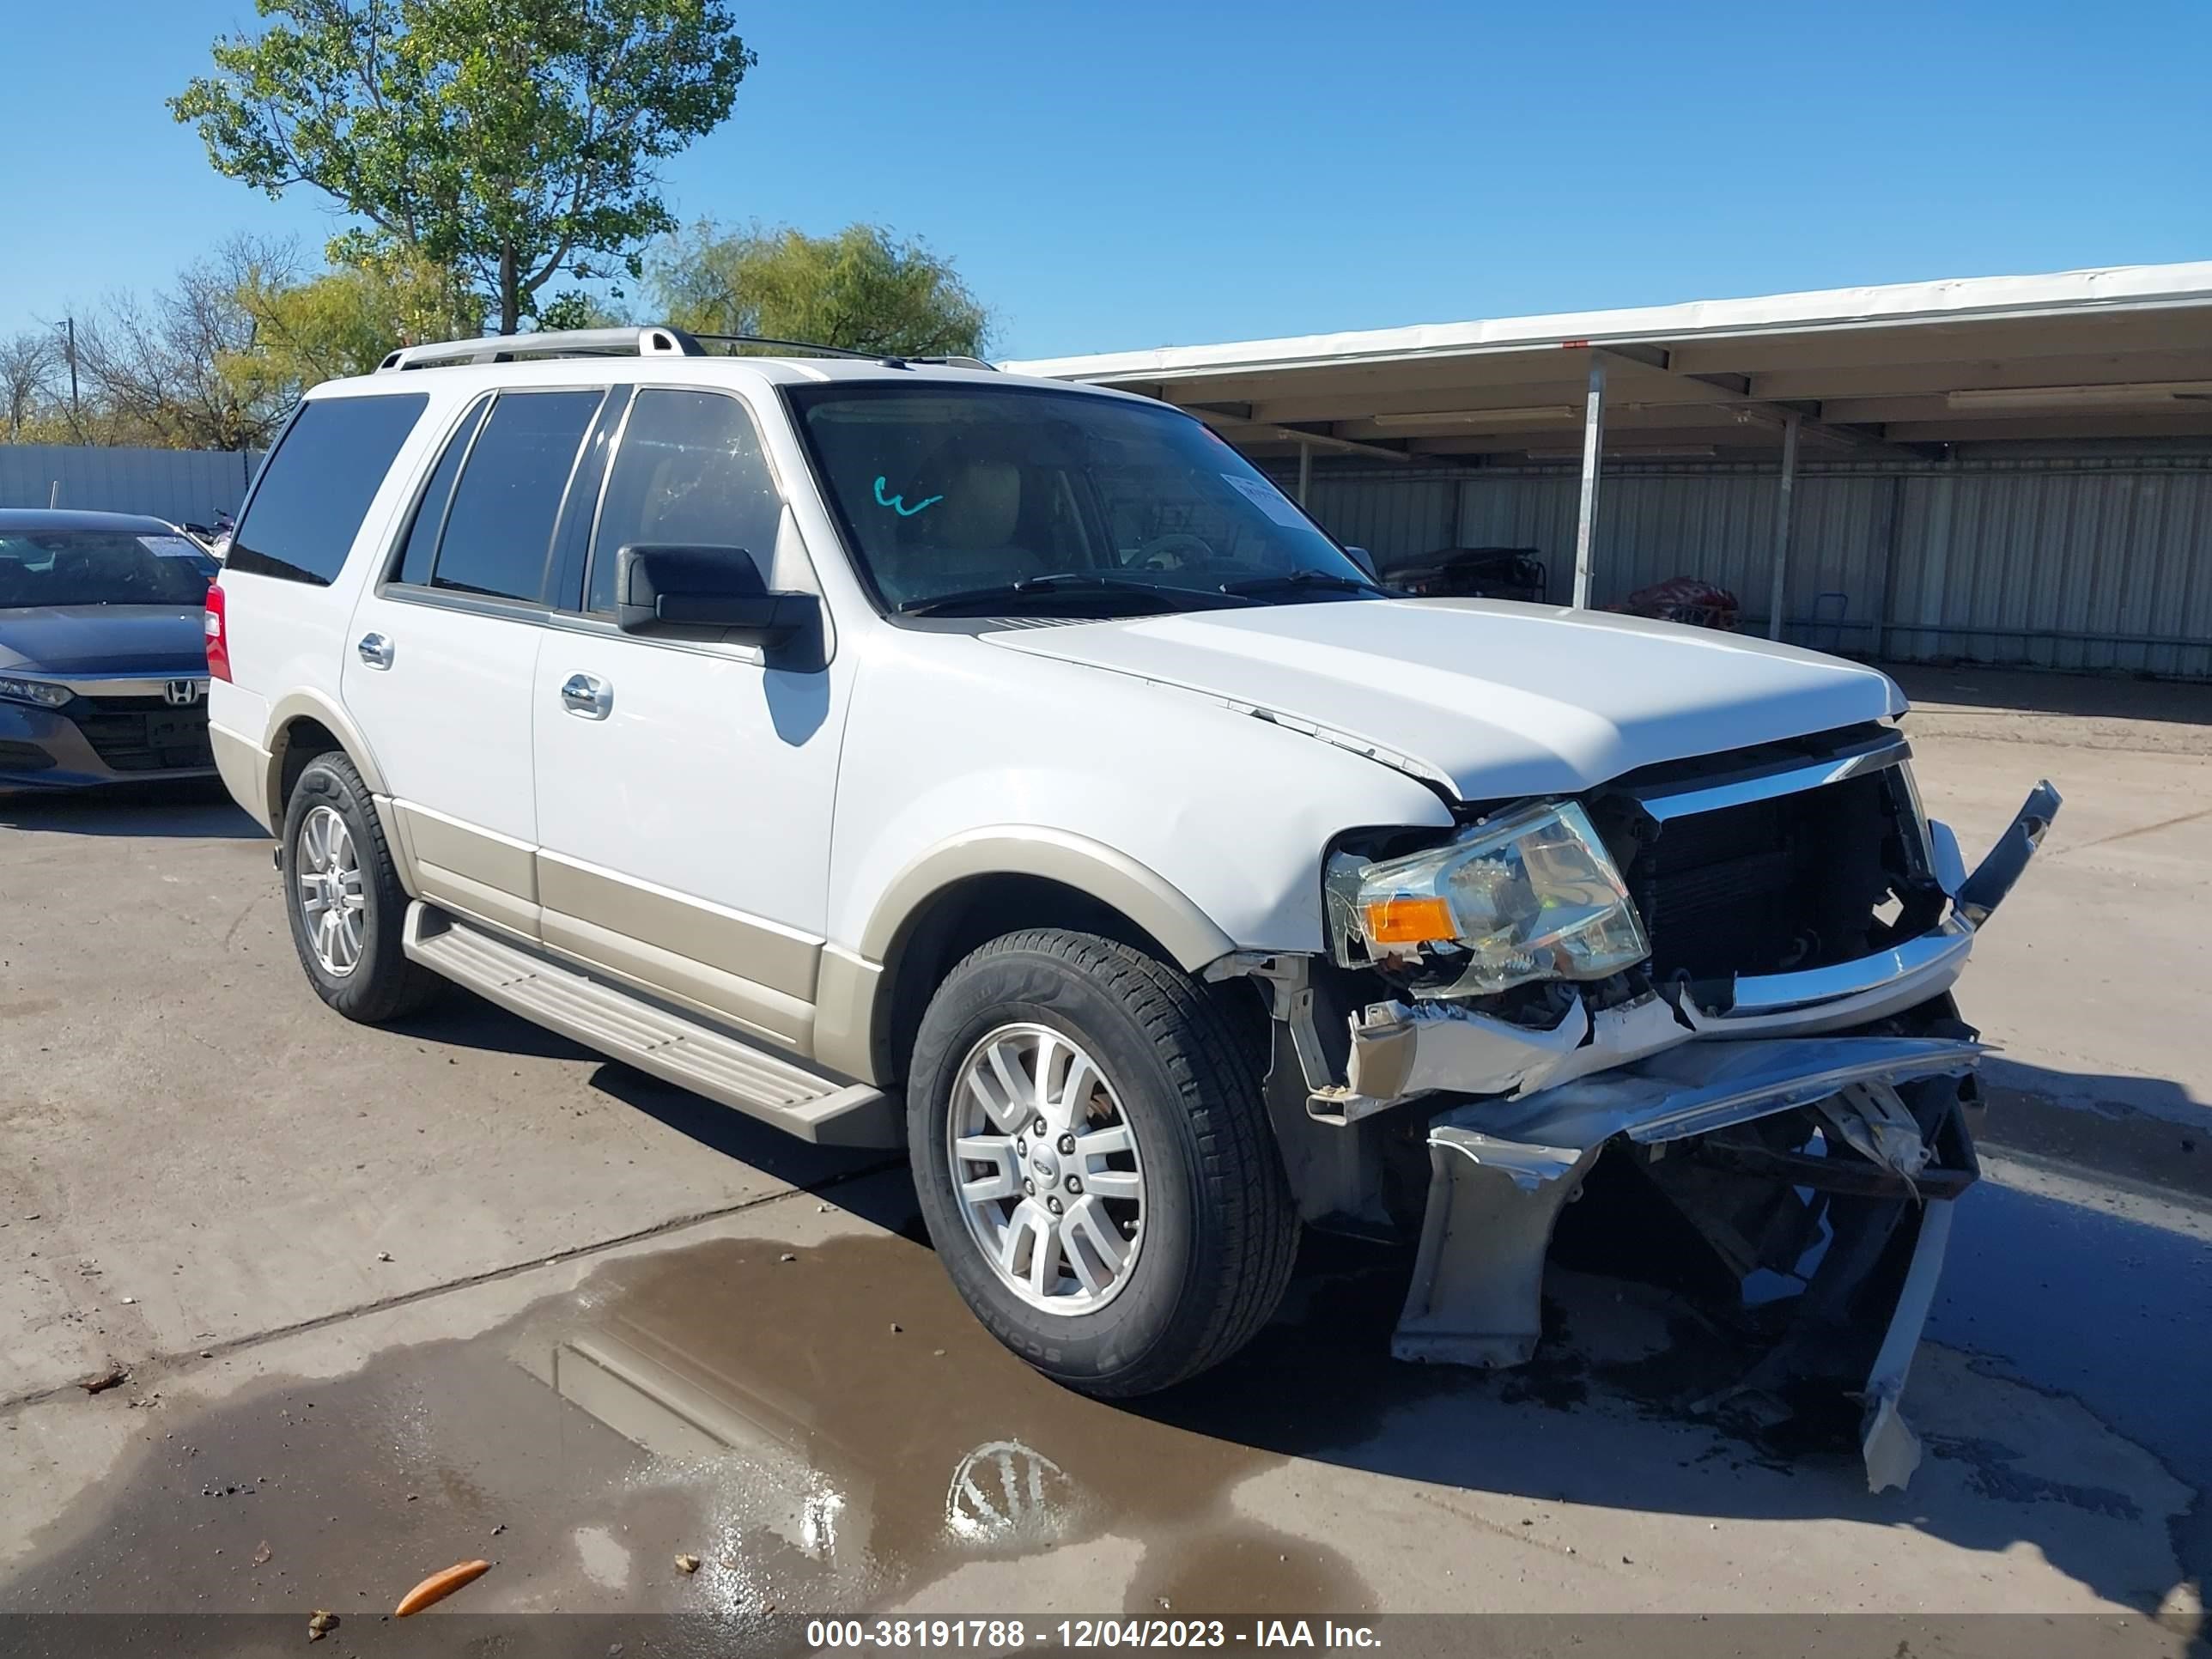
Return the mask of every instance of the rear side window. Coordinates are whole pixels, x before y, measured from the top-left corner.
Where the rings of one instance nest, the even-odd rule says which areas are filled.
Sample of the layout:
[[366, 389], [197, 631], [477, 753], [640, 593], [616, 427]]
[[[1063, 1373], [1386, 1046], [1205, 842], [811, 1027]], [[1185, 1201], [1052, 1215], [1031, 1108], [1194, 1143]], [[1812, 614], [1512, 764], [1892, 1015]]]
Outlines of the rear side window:
[[434, 587], [532, 601], [544, 599], [550, 538], [580, 446], [605, 394], [601, 390], [582, 392], [508, 392], [499, 397], [469, 453], [447, 517], [431, 579]]
[[638, 393], [608, 479], [592, 550], [585, 608], [599, 613], [612, 610], [617, 554], [623, 546], [661, 544], [727, 549], [732, 559], [748, 553], [765, 580], [772, 560], [782, 504], [749, 411], [736, 398], [714, 392], [647, 389]]
[[425, 585], [428, 582], [439, 535], [460, 467], [489, 401], [474, 405], [447, 446], [420, 500], [405, 542], [395, 579], [404, 583]]
[[230, 569], [327, 586], [337, 576], [385, 475], [428, 404], [423, 393], [314, 398], [301, 407], [264, 469], [226, 562]]

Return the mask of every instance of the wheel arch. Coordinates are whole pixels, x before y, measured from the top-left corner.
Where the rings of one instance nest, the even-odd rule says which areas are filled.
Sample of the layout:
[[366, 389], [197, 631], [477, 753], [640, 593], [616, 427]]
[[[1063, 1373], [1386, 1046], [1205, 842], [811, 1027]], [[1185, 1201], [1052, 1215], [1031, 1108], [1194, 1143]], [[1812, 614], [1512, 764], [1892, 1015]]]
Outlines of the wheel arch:
[[271, 708], [268, 726], [264, 795], [271, 825], [281, 829], [289, 798], [301, 770], [314, 755], [336, 749], [344, 753], [374, 796], [388, 794], [372, 754], [356, 726], [333, 700], [311, 690], [295, 690], [278, 701]]
[[[1012, 829], [979, 832], [946, 842], [908, 865], [886, 890], [872, 913], [850, 974], [824, 973], [824, 1006], [817, 1015], [817, 1048], [824, 1062], [887, 1085], [902, 1077], [922, 1010], [951, 966], [988, 939], [1026, 927], [1057, 927], [1115, 939], [1191, 973], [1234, 951], [1234, 942], [1187, 896], [1150, 869], [1110, 848], [1058, 830]], [[834, 988], [845, 1006], [830, 1006]]]

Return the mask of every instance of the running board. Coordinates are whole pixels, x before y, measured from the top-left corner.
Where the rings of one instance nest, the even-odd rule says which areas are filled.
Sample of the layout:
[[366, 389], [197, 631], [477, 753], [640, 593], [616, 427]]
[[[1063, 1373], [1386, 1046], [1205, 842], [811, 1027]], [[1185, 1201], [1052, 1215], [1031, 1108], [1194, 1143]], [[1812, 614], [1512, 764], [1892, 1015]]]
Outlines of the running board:
[[793, 1061], [501, 939], [416, 900], [408, 906], [403, 939], [406, 956], [524, 1018], [561, 1033], [593, 1049], [818, 1145], [893, 1149], [903, 1145], [902, 1126], [890, 1098], [872, 1085], [837, 1083]]

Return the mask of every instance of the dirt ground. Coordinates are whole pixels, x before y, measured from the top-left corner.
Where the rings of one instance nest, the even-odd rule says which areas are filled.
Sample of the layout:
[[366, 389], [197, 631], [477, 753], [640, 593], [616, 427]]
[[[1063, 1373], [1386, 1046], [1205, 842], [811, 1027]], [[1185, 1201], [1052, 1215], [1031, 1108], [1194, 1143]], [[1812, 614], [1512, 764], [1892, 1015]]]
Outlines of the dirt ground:
[[1962, 1205], [1944, 1286], [1906, 1402], [1929, 1454], [1908, 1492], [1872, 1497], [1847, 1449], [1782, 1443], [1690, 1412], [1668, 1370], [1682, 1333], [1656, 1292], [1555, 1273], [1545, 1352], [1528, 1370], [1494, 1376], [1393, 1365], [1382, 1352], [1407, 1265], [1383, 1249], [1312, 1241], [1284, 1316], [1223, 1371], [1137, 1407], [1097, 1404], [1053, 1388], [992, 1345], [963, 1311], [921, 1237], [904, 1175], [884, 1158], [811, 1150], [458, 994], [399, 1030], [351, 1027], [314, 1001], [291, 954], [265, 839], [219, 796], [0, 805], [0, 1613], [337, 1611], [344, 1652], [410, 1583], [453, 1560], [492, 1559], [457, 1612], [702, 1613], [731, 1630], [792, 1612], [1358, 1613], [1362, 1612], [2081, 1613], [2160, 1643], [2186, 1639], [2211, 1556], [2212, 1036], [2203, 1025], [2212, 858], [2212, 691], [1959, 671], [1906, 675], [1921, 790], [1974, 859], [2043, 775], [2068, 797], [2044, 854], [1981, 941], [1960, 1000], [1996, 1044], [1982, 1183]]

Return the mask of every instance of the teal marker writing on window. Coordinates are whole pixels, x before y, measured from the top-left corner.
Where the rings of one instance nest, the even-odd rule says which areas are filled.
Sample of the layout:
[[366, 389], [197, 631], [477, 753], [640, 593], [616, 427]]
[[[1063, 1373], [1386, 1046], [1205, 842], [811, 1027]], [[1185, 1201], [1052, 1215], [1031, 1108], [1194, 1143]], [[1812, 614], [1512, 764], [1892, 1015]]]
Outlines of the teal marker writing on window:
[[885, 495], [885, 477], [879, 476], [874, 481], [874, 495], [878, 505], [891, 509], [902, 517], [911, 517], [944, 499], [941, 495], [927, 497], [913, 507], [905, 506], [902, 495]]

